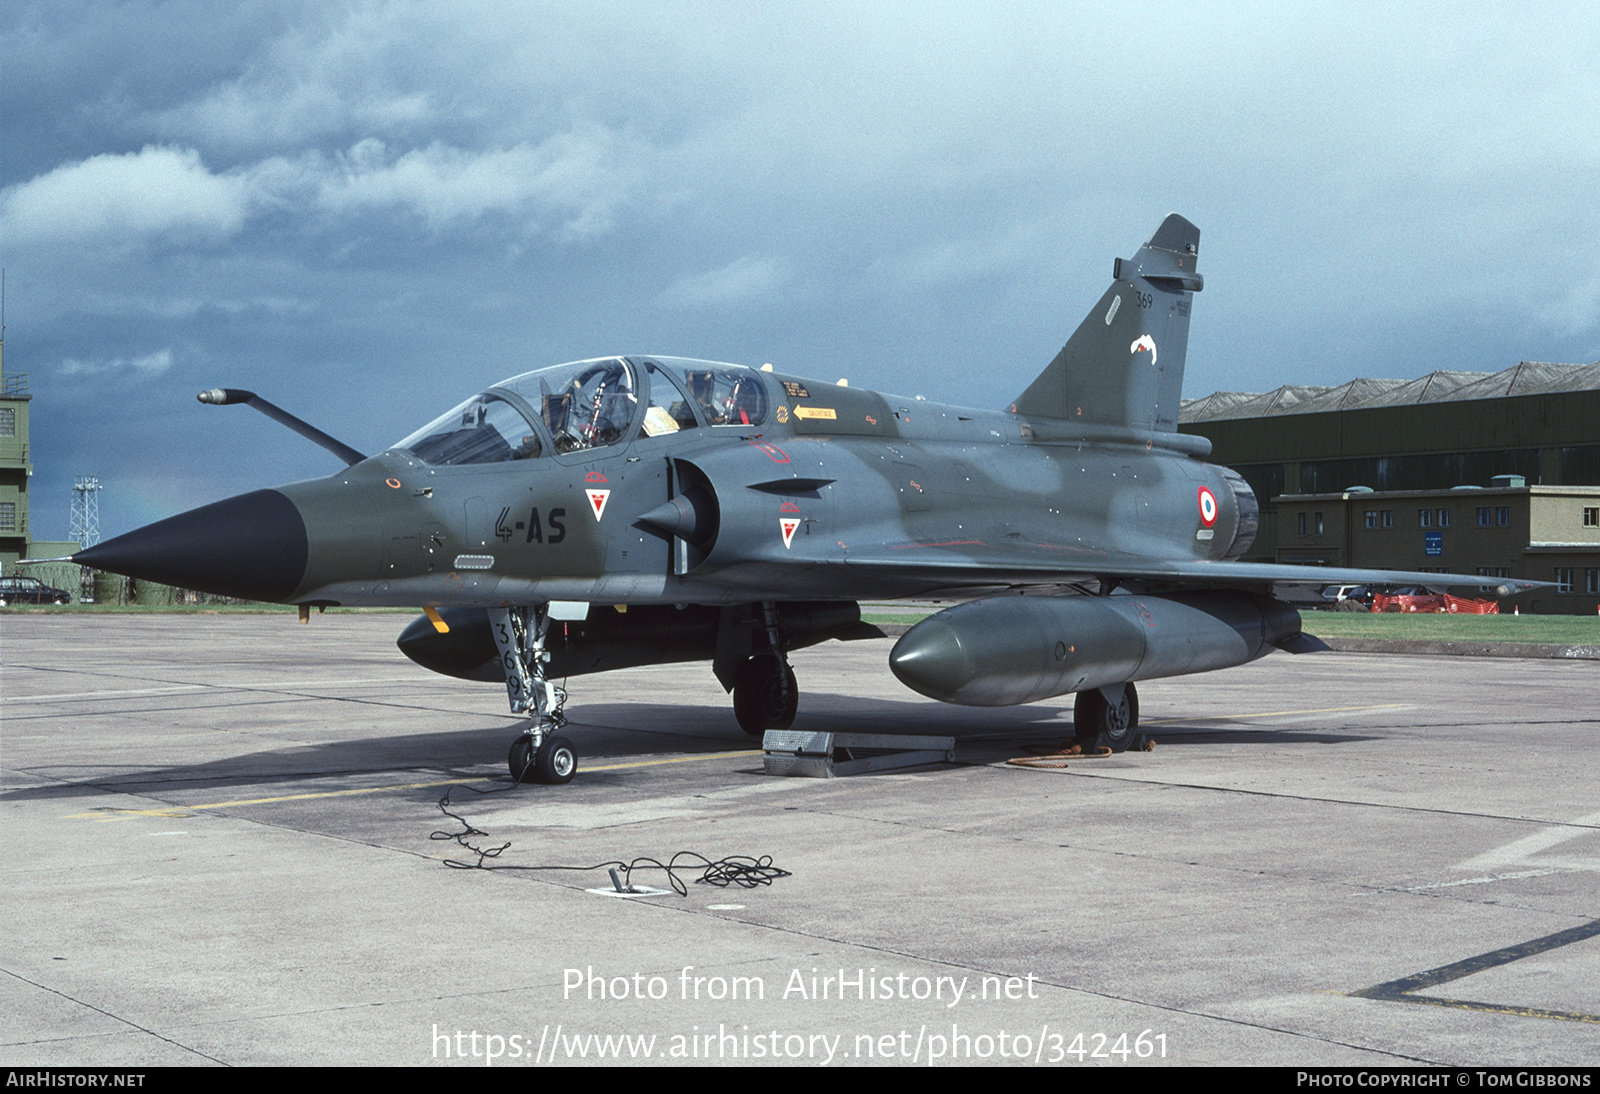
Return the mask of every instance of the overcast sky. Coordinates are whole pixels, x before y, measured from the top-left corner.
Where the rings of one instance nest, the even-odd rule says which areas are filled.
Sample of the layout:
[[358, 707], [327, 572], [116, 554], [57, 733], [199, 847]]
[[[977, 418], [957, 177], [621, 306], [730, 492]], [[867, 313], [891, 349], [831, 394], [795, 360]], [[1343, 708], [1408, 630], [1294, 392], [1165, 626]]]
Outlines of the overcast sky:
[[1195, 303], [1185, 394], [1507, 367], [1521, 360], [1592, 361], [1599, 357], [1600, 24], [1574, 5], [1218, 5], [574, 3], [8, 3], [0, 7], [0, 263], [6, 267], [6, 371], [31, 374], [34, 537], [66, 537], [72, 476], [98, 473], [106, 535], [240, 491], [336, 471], [334, 458], [244, 407], [203, 407], [193, 396], [207, 386], [249, 387], [365, 452], [384, 448], [468, 394], [510, 374], [565, 360], [632, 351], [712, 357], [971, 405], [1003, 407], [1040, 371], [1104, 289], [1115, 255], [1129, 256], [1171, 210], [1199, 225], [1205, 290]]

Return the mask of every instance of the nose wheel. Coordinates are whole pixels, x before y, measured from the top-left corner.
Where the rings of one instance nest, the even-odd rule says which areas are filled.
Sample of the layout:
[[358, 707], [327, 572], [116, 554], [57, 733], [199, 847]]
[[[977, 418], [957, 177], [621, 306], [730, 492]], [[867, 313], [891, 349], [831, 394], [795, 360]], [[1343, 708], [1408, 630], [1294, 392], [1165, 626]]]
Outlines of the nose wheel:
[[513, 780], [518, 783], [533, 782], [558, 785], [570, 782], [576, 773], [577, 763], [575, 750], [570, 740], [562, 736], [551, 736], [536, 745], [530, 733], [513, 741], [508, 754], [508, 766]]

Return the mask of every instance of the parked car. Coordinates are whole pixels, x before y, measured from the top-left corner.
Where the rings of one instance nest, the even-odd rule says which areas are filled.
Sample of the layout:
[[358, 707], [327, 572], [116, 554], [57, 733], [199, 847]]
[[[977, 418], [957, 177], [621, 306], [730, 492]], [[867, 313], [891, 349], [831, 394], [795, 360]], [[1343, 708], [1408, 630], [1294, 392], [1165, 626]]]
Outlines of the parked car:
[[1372, 598], [1370, 590], [1364, 585], [1330, 585], [1323, 588], [1320, 594], [1324, 603], [1323, 608], [1344, 612], [1364, 612], [1369, 610]]
[[69, 591], [48, 586], [35, 577], [16, 577], [0, 578], [0, 607], [12, 604], [66, 604], [72, 602], [73, 594]]

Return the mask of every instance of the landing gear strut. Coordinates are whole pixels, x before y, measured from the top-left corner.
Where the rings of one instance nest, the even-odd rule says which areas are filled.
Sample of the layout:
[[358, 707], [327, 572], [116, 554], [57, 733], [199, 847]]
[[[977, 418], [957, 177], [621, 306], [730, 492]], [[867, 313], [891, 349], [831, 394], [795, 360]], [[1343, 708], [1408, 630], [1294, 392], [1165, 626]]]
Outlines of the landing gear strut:
[[515, 782], [569, 783], [578, 769], [575, 750], [569, 739], [556, 733], [567, 724], [563, 712], [567, 691], [550, 683], [544, 674], [549, 655], [544, 646], [550, 620], [548, 603], [490, 610], [490, 624], [502, 662], [511, 710], [516, 714], [529, 714], [530, 723], [508, 752], [508, 767]]
[[767, 649], [748, 658], [739, 669], [733, 690], [734, 709], [739, 726], [752, 736], [760, 736], [768, 729], [787, 729], [792, 725], [798, 706], [798, 688], [794, 672], [787, 662], [778, 623], [776, 605], [770, 601], [760, 604], [767, 642]]
[[1137, 693], [1133, 682], [1124, 685], [1081, 691], [1077, 694], [1074, 709], [1075, 743], [1085, 750], [1101, 747], [1108, 747], [1114, 752], [1122, 752], [1136, 746], [1140, 736], [1137, 732], [1139, 709]]

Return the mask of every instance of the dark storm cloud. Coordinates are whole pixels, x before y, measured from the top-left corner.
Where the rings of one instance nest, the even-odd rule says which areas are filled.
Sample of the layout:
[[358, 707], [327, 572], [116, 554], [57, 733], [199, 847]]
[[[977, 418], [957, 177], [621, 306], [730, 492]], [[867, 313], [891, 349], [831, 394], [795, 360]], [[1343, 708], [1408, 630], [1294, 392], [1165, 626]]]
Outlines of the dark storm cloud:
[[1192, 9], [1139, 16], [1108, 6], [583, 5], [213, 4], [9, 5], [0, 19], [5, 49], [0, 245], [8, 272], [9, 369], [33, 374], [36, 533], [63, 534], [70, 475], [101, 473], [107, 531], [267, 482], [328, 472], [327, 456], [239, 408], [201, 408], [193, 392], [219, 383], [257, 389], [360, 448], [376, 450], [493, 379], [552, 361], [639, 349], [777, 364], [802, 373], [986, 405], [1003, 405], [1033, 377], [1102, 289], [1114, 254], [1128, 254], [1171, 209], [1202, 226], [1206, 280], [1191, 341], [1188, 393], [1417, 374], [1435, 367], [1501, 369], [1523, 358], [1594, 360], [1600, 285], [1586, 254], [1597, 216], [1588, 197], [1598, 105], [1589, 69], [1596, 35], [1553, 8]]

